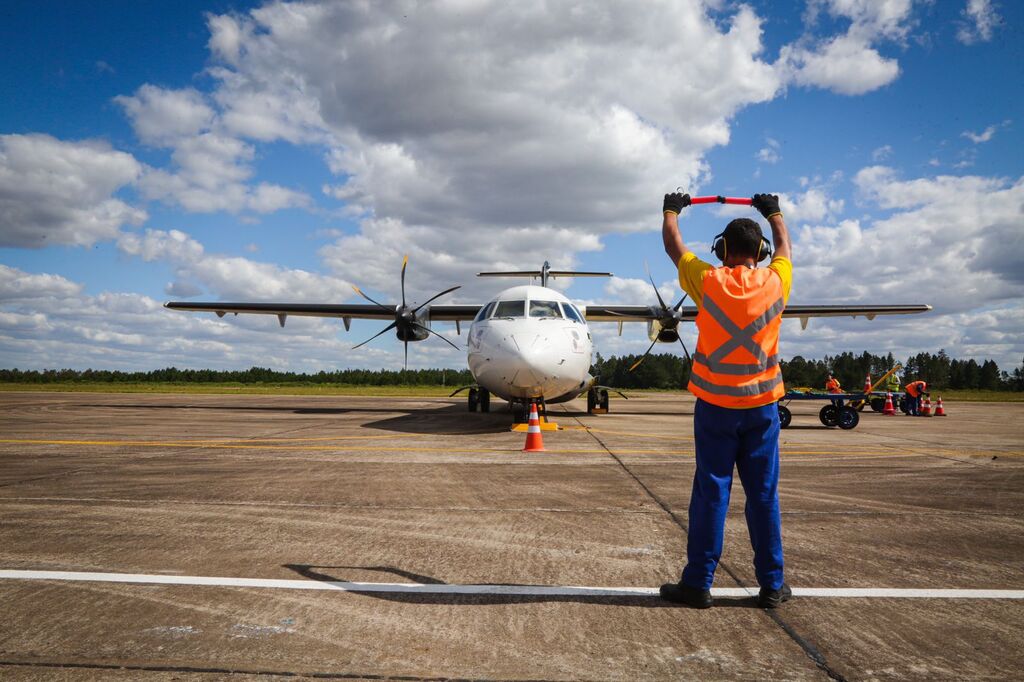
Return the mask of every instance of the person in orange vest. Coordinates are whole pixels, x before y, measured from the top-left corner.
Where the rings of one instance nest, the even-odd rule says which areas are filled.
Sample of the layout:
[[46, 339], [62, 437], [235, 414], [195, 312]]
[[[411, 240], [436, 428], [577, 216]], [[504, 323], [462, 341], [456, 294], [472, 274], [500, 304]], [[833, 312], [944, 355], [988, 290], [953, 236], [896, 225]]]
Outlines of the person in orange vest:
[[908, 410], [907, 411], [908, 416], [919, 416], [920, 402], [921, 395], [930, 396], [930, 394], [927, 390], [927, 383], [922, 380], [906, 383], [905, 390]]
[[[837, 379], [835, 379], [833, 375], [829, 374], [825, 386], [827, 392], [831, 394], [840, 394], [843, 392], [840, 384]], [[834, 399], [830, 402], [838, 407], [843, 407], [843, 399]]]
[[728, 509], [734, 468], [738, 471], [746, 497], [745, 515], [754, 555], [755, 574], [760, 587], [758, 605], [773, 609], [790, 598], [793, 593], [785, 581], [778, 492], [780, 423], [777, 402], [785, 393], [779, 362], [778, 343], [782, 314], [792, 285], [790, 241], [776, 195], [756, 194], [752, 204], [767, 220], [772, 230], [775, 254], [766, 268], [757, 268], [757, 263], [770, 257], [772, 249], [756, 221], [744, 218], [732, 220], [714, 240], [712, 250], [723, 265], [716, 267], [698, 258], [683, 242], [677, 216], [690, 202], [690, 195], [675, 193], [664, 196], [662, 232], [665, 250], [678, 269], [680, 286], [696, 302], [698, 338], [688, 389], [697, 397], [694, 415], [696, 465], [689, 507], [687, 559], [680, 581], [660, 586], [663, 599], [697, 608], [713, 606], [710, 590], [722, 551], [725, 518]]

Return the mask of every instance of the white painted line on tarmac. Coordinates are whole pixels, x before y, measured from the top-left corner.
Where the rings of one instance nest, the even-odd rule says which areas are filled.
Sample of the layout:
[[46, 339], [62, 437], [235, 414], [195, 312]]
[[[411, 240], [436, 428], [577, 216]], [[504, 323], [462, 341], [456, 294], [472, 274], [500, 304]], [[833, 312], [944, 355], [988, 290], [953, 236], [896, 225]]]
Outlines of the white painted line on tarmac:
[[[476, 585], [358, 582], [170, 575], [26, 570], [0, 570], [0, 579], [15, 580], [51, 580], [81, 582], [111, 582], [118, 583], [257, 588], [266, 589], [323, 590], [389, 593], [487, 595], [543, 597], [548, 596], [581, 597], [649, 597], [658, 595], [658, 588], [521, 585]], [[1010, 599], [1024, 599], [1024, 590], [968, 589], [834, 588], [806, 588], [794, 587], [793, 594], [800, 597], [841, 598]], [[756, 596], [757, 588], [712, 588], [713, 595], [719, 597], [741, 597]]]

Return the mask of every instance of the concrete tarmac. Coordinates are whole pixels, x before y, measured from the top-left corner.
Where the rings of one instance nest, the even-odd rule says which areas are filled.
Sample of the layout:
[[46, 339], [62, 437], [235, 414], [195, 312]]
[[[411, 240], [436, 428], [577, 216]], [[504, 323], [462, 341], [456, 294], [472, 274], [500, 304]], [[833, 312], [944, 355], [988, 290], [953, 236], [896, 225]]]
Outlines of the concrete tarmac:
[[[781, 499], [788, 582], [796, 588], [916, 588], [936, 590], [932, 598], [800, 596], [772, 613], [758, 608], [751, 597], [718, 597], [714, 609], [699, 611], [669, 605], [652, 596], [519, 595], [314, 591], [259, 587], [0, 579], [0, 678], [154, 680], [257, 678], [543, 680], [784, 679], [1019, 679], [1024, 668], [1024, 599], [946, 599], [942, 589], [1024, 590], [1024, 404], [947, 404], [948, 418], [886, 417], [866, 410], [856, 430], [825, 429], [817, 420], [818, 403], [793, 403], [793, 427], [782, 432]], [[648, 393], [612, 401], [612, 414], [588, 417], [579, 401], [551, 408], [563, 430], [543, 433], [547, 453], [522, 453], [523, 434], [509, 432], [510, 414], [499, 400], [491, 414], [469, 414], [463, 400], [425, 398], [37, 393], [0, 393], [0, 569], [407, 584], [648, 587], [677, 579], [684, 560], [688, 500], [693, 471], [692, 397]], [[716, 588], [756, 587], [737, 480]]]

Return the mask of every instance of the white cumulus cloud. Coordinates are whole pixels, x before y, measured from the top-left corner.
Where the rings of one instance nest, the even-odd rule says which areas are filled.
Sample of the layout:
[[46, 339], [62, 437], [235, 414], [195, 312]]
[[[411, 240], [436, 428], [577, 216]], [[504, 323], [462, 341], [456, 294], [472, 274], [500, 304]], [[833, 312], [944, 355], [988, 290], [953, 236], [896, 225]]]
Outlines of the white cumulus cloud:
[[957, 39], [962, 43], [967, 45], [991, 40], [994, 30], [1002, 20], [991, 0], [968, 0], [965, 8], [962, 13], [964, 19], [957, 31]]
[[0, 135], [0, 246], [38, 248], [54, 245], [88, 246], [98, 241], [114, 238], [122, 226], [140, 224], [148, 217], [145, 212], [113, 196], [118, 190], [135, 182], [141, 171], [141, 165], [129, 154], [111, 149], [106, 143], [97, 141], [62, 141], [48, 135]]

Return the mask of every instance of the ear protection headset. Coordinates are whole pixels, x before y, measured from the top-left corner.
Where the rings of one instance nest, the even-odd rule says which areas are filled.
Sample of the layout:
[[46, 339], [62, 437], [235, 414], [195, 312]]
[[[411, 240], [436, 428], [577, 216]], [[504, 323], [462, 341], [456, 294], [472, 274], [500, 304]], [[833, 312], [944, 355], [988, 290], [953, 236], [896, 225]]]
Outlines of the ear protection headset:
[[[727, 257], [727, 241], [723, 232], [714, 237], [712, 246], [712, 250], [718, 259], [724, 262]], [[771, 244], [762, 234], [755, 262], [761, 262], [768, 258], [772, 252]]]

